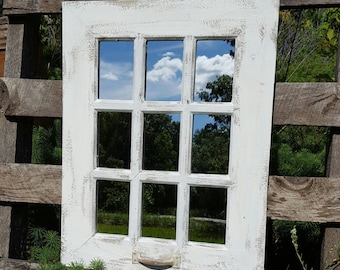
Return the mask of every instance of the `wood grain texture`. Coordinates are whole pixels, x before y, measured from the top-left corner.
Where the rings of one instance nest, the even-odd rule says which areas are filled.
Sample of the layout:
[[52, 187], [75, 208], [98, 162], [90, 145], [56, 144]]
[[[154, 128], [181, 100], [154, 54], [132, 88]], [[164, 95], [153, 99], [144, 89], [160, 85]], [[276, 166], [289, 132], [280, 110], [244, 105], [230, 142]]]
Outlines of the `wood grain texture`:
[[8, 26], [8, 17], [4, 16], [3, 16], [1, 17], [0, 18], [0, 50], [5, 50], [6, 48], [6, 42]]
[[10, 163], [15, 162], [16, 146], [17, 122], [12, 122], [7, 119], [4, 114], [0, 112], [0, 135], [1, 133], [0, 140], [0, 163]]
[[339, 115], [340, 111], [340, 83], [276, 83], [273, 119], [274, 125], [301, 125], [324, 126], [340, 126], [340, 119]]
[[[268, 201], [268, 216], [274, 219], [325, 222], [340, 222], [340, 178], [319, 178], [297, 177], [270, 176], [269, 182]], [[61, 200], [61, 166], [51, 165], [11, 164], [0, 164], [0, 173], [3, 177], [0, 183], [0, 201], [60, 204]]]
[[[332, 248], [340, 242], [340, 224], [326, 224], [323, 228], [324, 232], [321, 249], [321, 269], [324, 269], [333, 262], [333, 259], [336, 258], [336, 254], [337, 250]], [[327, 166], [327, 172], [330, 177], [340, 177], [340, 128], [331, 128], [331, 140], [329, 150]]]
[[0, 173], [1, 177], [0, 186], [0, 201], [17, 202], [39, 203], [48, 204], [61, 204], [61, 166], [49, 165], [44, 165], [22, 164], [14, 163], [12, 164], [0, 164]]
[[20, 22], [16, 21], [8, 25], [7, 35], [6, 44], [7, 42], [6, 50], [5, 67], [4, 76], [14, 78], [19, 78], [21, 75], [22, 57], [24, 37], [24, 24]]
[[34, 270], [39, 268], [39, 265], [35, 263], [32, 263], [27, 261], [12, 259], [1, 259], [0, 257], [0, 269], [5, 270]]
[[[43, 117], [62, 117], [62, 81], [42, 80], [23, 79], [15, 78], [0, 78], [0, 93], [3, 97], [0, 96], [0, 108], [7, 108], [4, 113], [8, 116], [20, 116]], [[8, 106], [6, 102], [6, 95], [8, 95], [10, 99], [10, 105]], [[5, 88], [1, 81], [2, 81], [6, 84]], [[8, 93], [6, 93], [6, 87], [7, 89]], [[1, 104], [3, 99], [4, 103]]]
[[[20, 0], [22, 1], [14, 0], [3, 0], [3, 15], [16, 15], [21, 14], [40, 13], [44, 14], [55, 13], [61, 13], [61, 0]], [[280, 6], [284, 8], [309, 7], [338, 6], [340, 5], [340, 0], [280, 0]], [[78, 1], [76, 0], [68, 0], [71, 1]]]
[[336, 6], [340, 6], [340, 0], [280, 0], [280, 6], [286, 8], [295, 8], [299, 7], [303, 8], [310, 7], [320, 7], [329, 6], [327, 7]]
[[267, 215], [273, 219], [306, 221], [323, 222], [340, 222], [340, 178], [319, 178], [295, 177], [271, 176], [269, 181], [268, 200], [268, 211]]
[[[277, 83], [275, 92], [273, 125], [302, 125], [325, 126], [340, 126], [340, 119], [339, 115], [340, 109], [340, 83]], [[8, 89], [8, 94], [3, 90], [0, 94], [0, 109], [6, 105], [1, 101], [5, 99], [5, 95], [10, 96], [11, 102], [11, 106], [4, 112], [9, 116], [23, 116], [46, 117], [62, 117], [62, 82], [60, 81], [2, 78]]]
[[3, 0], [3, 14], [6, 15], [16, 15], [21, 14], [38, 13], [42, 13], [46, 14], [51, 13], [61, 13], [61, 0], [26, 0], [22, 1], [14, 0]]
[[11, 207], [9, 206], [0, 206], [0, 254], [0, 258], [8, 258], [9, 252], [9, 248], [11, 227]]

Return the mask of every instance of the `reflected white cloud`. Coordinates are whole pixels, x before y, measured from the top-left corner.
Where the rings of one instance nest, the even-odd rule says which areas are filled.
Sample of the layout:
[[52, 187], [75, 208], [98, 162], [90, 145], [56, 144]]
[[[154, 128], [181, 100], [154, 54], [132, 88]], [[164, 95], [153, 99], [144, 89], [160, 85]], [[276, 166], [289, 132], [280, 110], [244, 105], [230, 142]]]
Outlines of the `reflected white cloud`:
[[197, 91], [205, 88], [206, 84], [215, 80], [217, 76], [226, 75], [233, 76], [234, 68], [234, 61], [233, 57], [229, 54], [225, 54], [223, 55], [217, 55], [213, 57], [209, 58], [203, 55], [197, 57], [196, 62], [196, 67], [195, 90]]
[[[182, 73], [183, 62], [180, 58], [176, 57], [174, 52], [168, 51], [153, 65], [151, 69], [147, 71], [146, 77], [147, 81], [147, 100], [180, 100]], [[124, 100], [132, 98], [132, 89], [133, 67], [132, 63], [122, 62], [108, 62], [102, 59], [100, 62], [100, 98], [111, 99], [120, 99]], [[211, 57], [203, 55], [197, 57], [196, 62], [195, 92], [205, 89], [206, 83], [216, 80], [216, 77], [225, 74], [233, 77], [234, 65], [234, 58], [229, 54], [224, 54]]]
[[171, 53], [173, 56], [173, 53], [168, 52], [167, 54], [156, 63], [154, 65], [152, 70], [148, 71], [147, 72], [147, 80], [154, 82], [176, 80], [178, 76], [182, 69], [182, 60], [178, 58], [171, 58]]
[[100, 78], [109, 80], [114, 81], [120, 80], [124, 78], [131, 78], [133, 74], [132, 65], [132, 63], [123, 63], [125, 62], [117, 63], [107, 62], [101, 59], [100, 64]]
[[99, 98], [104, 99], [110, 99], [127, 100], [132, 98], [132, 88], [133, 72], [133, 68], [132, 63], [122, 62], [116, 62], [118, 63], [111, 62], [107, 62], [101, 59], [100, 64], [100, 75], [99, 94]]

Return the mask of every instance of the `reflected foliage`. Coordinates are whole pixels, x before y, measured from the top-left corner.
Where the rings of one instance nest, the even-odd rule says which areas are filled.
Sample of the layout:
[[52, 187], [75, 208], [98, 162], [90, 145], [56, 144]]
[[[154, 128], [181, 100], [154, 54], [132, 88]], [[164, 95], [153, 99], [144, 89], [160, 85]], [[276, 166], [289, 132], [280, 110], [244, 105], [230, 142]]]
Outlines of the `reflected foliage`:
[[[193, 137], [192, 154], [192, 167], [191, 169], [193, 173], [227, 173], [228, 171], [229, 153], [231, 117], [224, 115], [209, 115], [213, 119], [212, 123], [205, 124], [205, 127], [200, 130], [196, 130]], [[201, 90], [198, 95], [201, 100], [205, 102], [209, 102], [213, 101], [220, 102], [230, 102], [232, 97], [232, 90], [233, 78], [227, 75], [223, 75], [218, 77], [217, 77], [215, 81], [207, 83], [206, 90]]]
[[172, 121], [172, 117], [170, 115], [162, 114], [145, 114], [144, 121], [144, 140], [143, 163], [143, 169], [150, 170], [162, 170], [173, 171], [178, 169], [179, 138], [179, 134], [180, 124], [179, 122]]
[[131, 113], [111, 112], [100, 112], [98, 116], [98, 128], [99, 132], [98, 137], [98, 144], [99, 166], [103, 167], [116, 168], [129, 168], [130, 166], [131, 130]]
[[207, 102], [231, 102], [232, 96], [232, 90], [233, 78], [227, 75], [223, 75], [216, 77], [216, 80], [212, 82], [208, 82], [206, 86], [207, 91], [202, 89], [198, 94], [199, 97], [202, 101]]
[[216, 125], [206, 125], [203, 129], [199, 130], [194, 134], [192, 150], [192, 173], [228, 173], [229, 149], [229, 143], [230, 133], [228, 128], [224, 130], [220, 128]]

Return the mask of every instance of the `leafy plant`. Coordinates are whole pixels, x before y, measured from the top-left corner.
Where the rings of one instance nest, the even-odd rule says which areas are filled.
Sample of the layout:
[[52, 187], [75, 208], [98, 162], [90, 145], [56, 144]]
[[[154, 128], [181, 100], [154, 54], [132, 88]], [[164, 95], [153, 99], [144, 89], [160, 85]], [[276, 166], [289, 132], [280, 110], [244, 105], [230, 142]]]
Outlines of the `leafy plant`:
[[[297, 232], [296, 226], [295, 225], [291, 231], [290, 230], [291, 236], [291, 241], [294, 247], [295, 252], [302, 268], [303, 270], [307, 270], [309, 269], [307, 264], [304, 260], [302, 256], [302, 254], [299, 250], [299, 246]], [[337, 269], [340, 264], [340, 243], [339, 243], [335, 245], [334, 246], [329, 252], [331, 254], [335, 253], [335, 257], [332, 261], [331, 264], [328, 265], [323, 268], [325, 270], [333, 270]], [[313, 270], [313, 268], [310, 268], [310, 270]]]
[[[303, 261], [302, 254], [300, 254], [298, 244], [298, 239], [296, 227], [295, 225], [291, 231], [291, 235], [292, 243], [294, 247], [296, 254], [303, 269], [304, 270], [308, 270], [308, 268], [307, 264]], [[313, 268], [310, 269], [313, 270]]]
[[70, 269], [77, 270], [102, 270], [106, 269], [105, 264], [102, 260], [98, 259], [92, 259], [89, 265], [89, 268], [85, 268], [85, 266], [81, 263], [73, 262], [68, 266], [63, 265], [60, 261], [61, 239], [57, 232], [43, 229], [44, 228], [29, 228], [29, 239], [31, 244], [30, 253], [30, 260], [39, 264], [38, 270], [66, 270]]
[[30, 256], [32, 261], [37, 262], [42, 265], [54, 264], [58, 262], [60, 258], [60, 253], [61, 243], [60, 236], [54, 231], [46, 230], [42, 228], [30, 228], [29, 231], [29, 240], [31, 241], [32, 245], [30, 249]]

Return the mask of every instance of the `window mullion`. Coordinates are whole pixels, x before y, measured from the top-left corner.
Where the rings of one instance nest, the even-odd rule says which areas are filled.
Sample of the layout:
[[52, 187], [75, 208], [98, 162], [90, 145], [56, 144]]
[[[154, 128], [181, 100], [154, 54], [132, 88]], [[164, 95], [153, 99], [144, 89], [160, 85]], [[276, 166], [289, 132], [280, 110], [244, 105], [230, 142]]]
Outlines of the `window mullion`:
[[131, 148], [131, 170], [132, 176], [130, 187], [130, 195], [129, 236], [131, 240], [135, 241], [141, 236], [141, 219], [142, 197], [142, 184], [137, 176], [142, 169], [143, 129], [143, 113], [141, 110], [142, 104], [144, 101], [145, 75], [145, 57], [146, 43], [144, 38], [139, 34], [134, 43], [134, 65], [133, 98], [134, 108], [132, 112]]
[[194, 73], [195, 67], [195, 42], [194, 37], [190, 36], [185, 38], [184, 43], [183, 70], [182, 100], [183, 108], [181, 116], [180, 144], [179, 159], [179, 172], [182, 177], [181, 181], [178, 186], [177, 222], [176, 229], [176, 239], [179, 247], [184, 247], [188, 239], [189, 215], [189, 199], [190, 189], [186, 182], [186, 178], [190, 171], [191, 158], [190, 157], [191, 150], [192, 130], [193, 120], [189, 105], [193, 100]]

